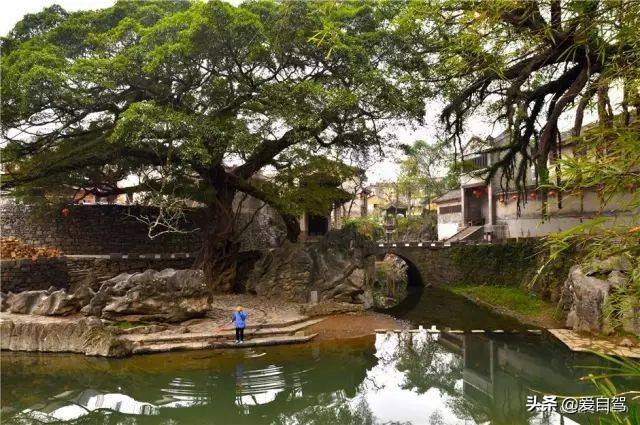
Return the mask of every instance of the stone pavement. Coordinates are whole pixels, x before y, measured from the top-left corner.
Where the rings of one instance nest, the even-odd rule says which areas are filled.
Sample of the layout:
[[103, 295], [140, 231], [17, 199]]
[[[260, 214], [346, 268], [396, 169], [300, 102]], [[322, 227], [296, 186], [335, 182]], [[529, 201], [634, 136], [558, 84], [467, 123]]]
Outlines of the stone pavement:
[[569, 329], [549, 329], [549, 332], [555, 336], [572, 350], [580, 352], [598, 352], [606, 354], [634, 358], [640, 358], [640, 348], [638, 345], [631, 347], [626, 347], [618, 345], [613, 342], [608, 340], [581, 335]]

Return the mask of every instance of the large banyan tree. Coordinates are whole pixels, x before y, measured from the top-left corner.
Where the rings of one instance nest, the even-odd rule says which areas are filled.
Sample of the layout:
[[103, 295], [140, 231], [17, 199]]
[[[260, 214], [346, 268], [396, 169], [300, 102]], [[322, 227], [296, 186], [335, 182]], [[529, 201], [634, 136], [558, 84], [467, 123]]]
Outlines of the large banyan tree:
[[[326, 159], [327, 152], [365, 150], [384, 141], [380, 133], [388, 119], [422, 118], [422, 104], [406, 95], [385, 70], [380, 59], [385, 48], [380, 28], [384, 18], [371, 4], [292, 1], [277, 3], [266, 1], [248, 2], [237, 7], [221, 1], [189, 2], [161, 1], [120, 1], [105, 10], [68, 13], [57, 5], [25, 17], [2, 42], [2, 131], [4, 136], [2, 189], [19, 196], [58, 194], [78, 190], [100, 196], [139, 192], [155, 194], [159, 203], [169, 198], [195, 201], [206, 206], [206, 226], [203, 230], [202, 266], [212, 291], [227, 291], [232, 289], [238, 245], [234, 233], [234, 199], [239, 192], [256, 197], [279, 210], [295, 237], [295, 207], [307, 199], [317, 203], [323, 193], [282, 193], [301, 175], [339, 175], [345, 169]], [[319, 43], [319, 28], [341, 27], [340, 44]], [[277, 170], [274, 179], [254, 178], [265, 169]], [[132, 175], [136, 184], [118, 184]]]
[[[425, 88], [429, 95], [440, 95], [445, 105], [441, 116], [447, 136], [452, 144], [462, 150], [467, 119], [477, 113], [487, 114], [507, 130], [507, 143], [493, 148], [500, 153], [501, 160], [490, 169], [491, 175], [502, 170], [505, 184], [524, 192], [528, 171], [534, 167], [544, 202], [550, 183], [563, 185], [561, 181], [550, 181], [549, 160], [560, 153], [562, 143], [560, 128], [565, 119], [573, 123], [573, 136], [581, 136], [585, 111], [598, 111], [599, 134], [610, 140], [622, 135], [638, 138], [637, 117], [640, 112], [640, 3], [636, 0], [578, 0], [420, 1], [407, 1], [399, 6], [392, 25], [395, 49], [388, 62], [406, 71], [405, 79]], [[622, 187], [638, 177], [632, 173], [618, 173], [616, 187]], [[617, 166], [633, 167], [638, 158], [637, 151]]]

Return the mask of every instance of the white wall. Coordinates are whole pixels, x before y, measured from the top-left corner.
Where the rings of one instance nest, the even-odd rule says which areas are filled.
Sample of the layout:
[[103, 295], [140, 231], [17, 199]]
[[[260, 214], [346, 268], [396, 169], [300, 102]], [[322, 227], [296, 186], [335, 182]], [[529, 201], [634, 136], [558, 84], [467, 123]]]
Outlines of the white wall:
[[438, 223], [437, 228], [438, 236], [438, 240], [443, 240], [447, 239], [459, 232], [459, 223]]
[[437, 228], [438, 236], [438, 240], [442, 240], [447, 239], [455, 234], [459, 231], [462, 218], [462, 213], [458, 212], [443, 214], [441, 212], [441, 208], [451, 206], [460, 205], [460, 200], [452, 200], [450, 201], [438, 203]]
[[597, 193], [591, 191], [585, 193], [583, 197], [575, 196], [564, 196], [562, 200], [562, 209], [557, 208], [557, 198], [549, 198], [549, 218], [543, 222], [541, 215], [541, 203], [539, 199], [529, 200], [522, 208], [520, 218], [516, 213], [516, 201], [511, 200], [511, 195], [507, 195], [507, 200], [504, 204], [496, 201], [496, 224], [507, 225], [505, 237], [517, 237], [542, 236], [555, 232], [562, 231], [585, 222], [600, 215], [614, 218], [626, 222], [639, 218], [639, 211], [629, 211], [628, 207], [631, 194], [625, 194], [614, 197], [602, 208]]

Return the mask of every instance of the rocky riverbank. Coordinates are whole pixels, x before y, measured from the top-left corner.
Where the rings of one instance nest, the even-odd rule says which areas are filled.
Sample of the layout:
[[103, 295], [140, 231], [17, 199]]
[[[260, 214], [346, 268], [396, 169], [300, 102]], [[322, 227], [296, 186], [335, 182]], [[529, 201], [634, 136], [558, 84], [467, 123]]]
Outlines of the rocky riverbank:
[[233, 308], [241, 304], [249, 315], [248, 327], [245, 332], [247, 342], [244, 346], [298, 343], [309, 341], [315, 337], [323, 340], [349, 338], [373, 334], [376, 328], [402, 328], [402, 324], [388, 316], [362, 310], [354, 311], [354, 305], [328, 302], [311, 305], [248, 295], [222, 295], [214, 298], [206, 317], [171, 323], [156, 321], [138, 321], [139, 317], [127, 316], [129, 320], [88, 317], [79, 314], [68, 316], [47, 316], [30, 314], [0, 313], [0, 345], [3, 350], [43, 352], [70, 352], [96, 356], [119, 357], [137, 354], [171, 351], [234, 347], [234, 333], [230, 319]]

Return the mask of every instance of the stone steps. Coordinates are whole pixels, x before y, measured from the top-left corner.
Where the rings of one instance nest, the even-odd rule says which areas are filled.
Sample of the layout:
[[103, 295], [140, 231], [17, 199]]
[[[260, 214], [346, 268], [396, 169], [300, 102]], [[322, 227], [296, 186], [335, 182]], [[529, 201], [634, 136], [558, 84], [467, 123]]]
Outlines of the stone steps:
[[310, 319], [305, 317], [282, 323], [269, 323], [262, 325], [255, 325], [245, 330], [245, 342], [241, 344], [235, 344], [235, 329], [225, 328], [221, 331], [175, 334], [163, 332], [148, 334], [124, 334], [118, 338], [132, 342], [132, 354], [154, 353], [170, 351], [193, 350], [216, 348], [235, 348], [307, 342], [317, 334], [305, 335], [302, 330], [326, 319], [320, 318]]
[[484, 226], [467, 226], [446, 240], [445, 243], [457, 242], [476, 238], [481, 235]]
[[232, 341], [215, 341], [210, 340], [187, 342], [172, 342], [156, 343], [148, 345], [138, 345], [133, 347], [132, 354], [144, 354], [174, 351], [199, 350], [205, 349], [226, 348], [243, 348], [261, 346], [289, 344], [301, 343], [309, 341], [317, 335], [317, 334], [303, 335], [272, 336], [261, 338], [250, 339], [241, 344], [237, 344]]
[[[177, 343], [181, 343], [216, 340], [235, 338], [235, 329], [224, 328], [219, 332], [214, 331], [210, 332], [170, 334], [171, 333], [139, 334], [130, 334], [121, 336], [122, 339], [131, 341], [135, 344], [145, 345], [150, 344]], [[293, 324], [286, 326], [279, 324], [268, 324], [262, 327], [249, 327], [245, 329], [245, 337], [250, 337], [257, 336], [262, 337], [293, 334], [301, 330], [324, 320], [324, 318], [317, 318], [315, 319], [307, 319], [303, 321], [297, 321]]]
[[[276, 328], [280, 328], [290, 326], [311, 320], [318, 320], [318, 322], [324, 320], [324, 318], [312, 319], [307, 316], [299, 316], [294, 319], [282, 321], [283, 322], [269, 322], [267, 323], [247, 325], [245, 329], [245, 332], [249, 330], [263, 329]], [[227, 325], [222, 328], [224, 332], [225, 331], [234, 331], [235, 329], [233, 325]]]

